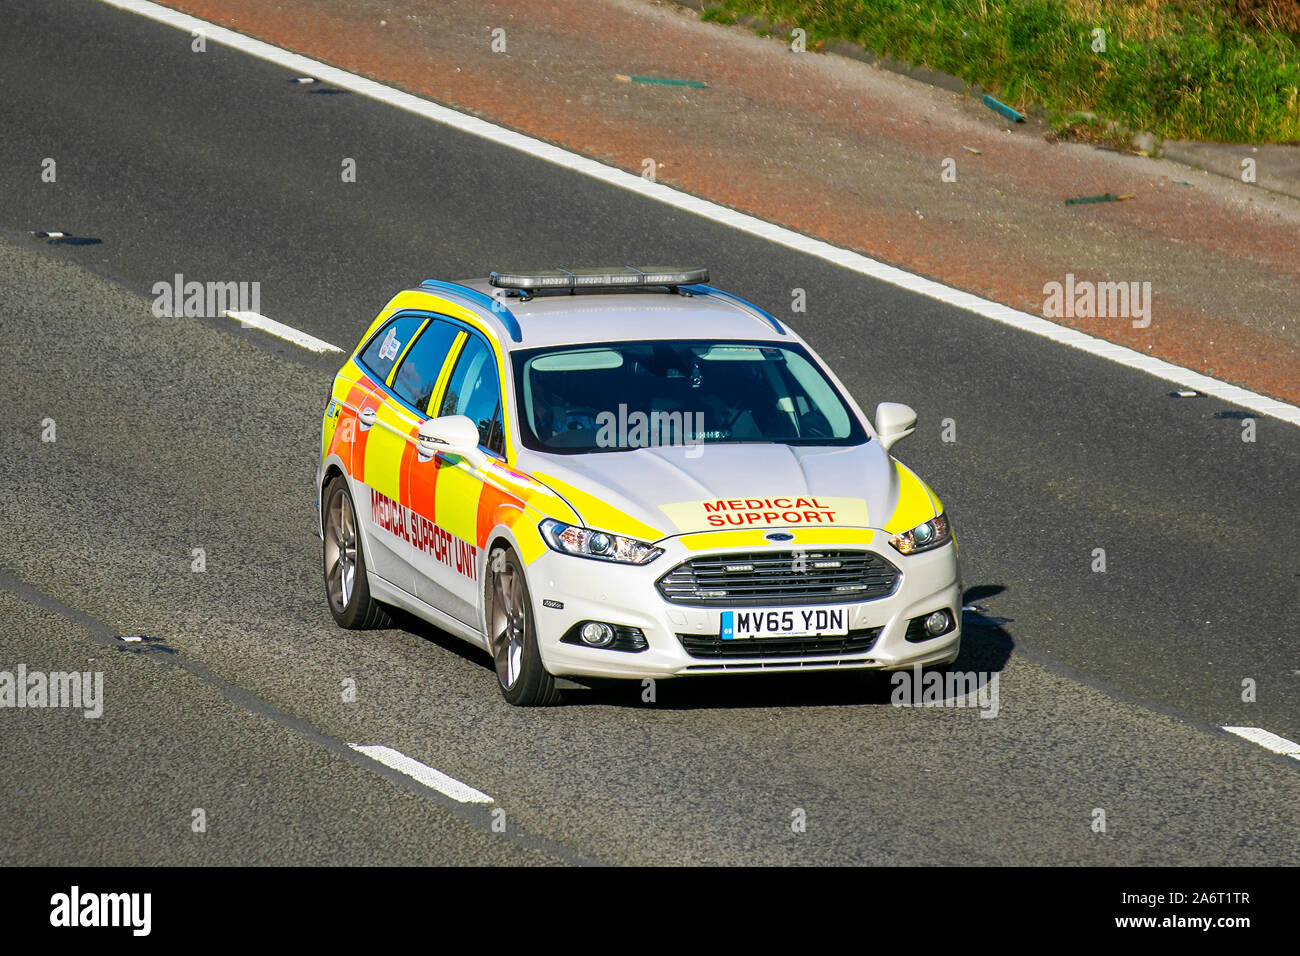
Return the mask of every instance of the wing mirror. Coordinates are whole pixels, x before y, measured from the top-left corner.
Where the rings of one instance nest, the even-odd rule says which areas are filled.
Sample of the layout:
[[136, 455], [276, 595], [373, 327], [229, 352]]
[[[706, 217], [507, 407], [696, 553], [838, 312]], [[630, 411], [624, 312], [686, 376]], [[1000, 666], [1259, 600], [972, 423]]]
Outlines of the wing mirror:
[[917, 414], [912, 408], [904, 404], [884, 402], [877, 405], [875, 420], [876, 432], [883, 448], [888, 451], [894, 443], [912, 433], [915, 429]]
[[472, 468], [480, 465], [488, 458], [479, 447], [480, 436], [477, 425], [465, 415], [452, 415], [427, 420], [419, 427], [417, 442], [421, 458], [431, 458], [436, 454], [453, 455], [463, 458]]

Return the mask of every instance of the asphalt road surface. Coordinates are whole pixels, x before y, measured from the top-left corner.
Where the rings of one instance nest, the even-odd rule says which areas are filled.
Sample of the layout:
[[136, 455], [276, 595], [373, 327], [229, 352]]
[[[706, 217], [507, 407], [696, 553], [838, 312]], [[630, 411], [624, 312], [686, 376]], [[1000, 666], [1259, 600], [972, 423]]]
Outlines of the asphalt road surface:
[[[1300, 512], [1294, 504], [1300, 429], [1262, 417], [1245, 443], [1240, 410], [1209, 399], [1170, 399], [1168, 383], [908, 293], [363, 98], [292, 82], [292, 73], [212, 44], [193, 53], [188, 35], [88, 0], [6, 3], [0, 39], [0, 306], [5, 534], [0, 536], [0, 669], [103, 671], [104, 712], [0, 709], [0, 863], [32, 863], [1119, 863], [1244, 864], [1300, 862], [1300, 764], [1216, 729], [1247, 724], [1300, 740]], [[921, 428], [896, 450], [943, 497], [960, 541], [970, 614], [959, 669], [997, 674], [998, 710], [891, 707], [889, 679], [866, 674], [661, 681], [654, 703], [637, 686], [572, 691], [563, 708], [518, 711], [501, 701], [486, 656], [420, 622], [366, 634], [336, 629], [324, 604], [312, 485], [323, 405], [337, 363], [223, 319], [155, 318], [149, 289], [171, 279], [260, 282], [262, 314], [349, 349], [390, 294], [425, 277], [464, 278], [513, 264], [630, 261], [707, 263], [716, 283], [787, 317], [831, 363], [864, 408], [889, 399], [914, 405]], [[389, 746], [493, 797], [492, 805], [456, 803], [360, 757], [348, 743]], [[37, 244], [34, 230], [61, 230], [98, 243]], [[807, 289], [808, 313], [789, 315], [793, 288]], [[342, 181], [343, 159], [356, 160], [357, 182]], [[42, 182], [43, 159], [56, 160], [56, 182]], [[941, 441], [941, 420], [953, 419], [957, 441]]]

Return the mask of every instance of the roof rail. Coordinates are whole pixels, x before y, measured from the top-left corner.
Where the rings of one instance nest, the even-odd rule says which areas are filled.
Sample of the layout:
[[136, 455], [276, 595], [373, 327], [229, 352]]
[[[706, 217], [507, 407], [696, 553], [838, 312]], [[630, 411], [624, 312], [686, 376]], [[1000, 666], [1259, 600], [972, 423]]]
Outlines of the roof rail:
[[703, 284], [681, 286], [681, 290], [696, 295], [713, 295], [721, 297], [738, 304], [754, 312], [780, 334], [784, 335], [788, 334], [785, 328], [770, 314], [758, 306], [732, 293]]
[[427, 279], [421, 282], [421, 288], [442, 294], [461, 298], [481, 307], [486, 308], [499, 317], [509, 332], [513, 341], [522, 342], [522, 329], [517, 319], [505, 304], [482, 292], [456, 283], [433, 279]]

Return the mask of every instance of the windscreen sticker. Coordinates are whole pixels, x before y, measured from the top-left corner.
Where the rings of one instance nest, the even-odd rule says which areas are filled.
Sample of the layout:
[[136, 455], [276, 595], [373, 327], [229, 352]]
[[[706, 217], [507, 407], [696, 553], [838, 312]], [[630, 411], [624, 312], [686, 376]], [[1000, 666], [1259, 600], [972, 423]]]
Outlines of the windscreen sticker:
[[661, 505], [661, 510], [683, 531], [744, 527], [760, 527], [802, 525], [809, 526], [867, 526], [867, 509], [864, 499], [843, 497], [791, 497], [783, 497], [709, 500]]
[[396, 337], [396, 333], [395, 328], [390, 328], [381, 344], [380, 350], [378, 354], [379, 359], [385, 361], [396, 358], [399, 353], [401, 343]]

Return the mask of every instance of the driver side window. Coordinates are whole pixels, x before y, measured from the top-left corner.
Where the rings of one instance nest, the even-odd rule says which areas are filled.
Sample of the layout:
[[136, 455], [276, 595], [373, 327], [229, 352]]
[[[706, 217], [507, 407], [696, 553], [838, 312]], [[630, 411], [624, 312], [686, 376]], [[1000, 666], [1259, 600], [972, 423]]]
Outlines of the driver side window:
[[495, 356], [491, 347], [477, 335], [471, 335], [464, 345], [443, 396], [438, 416], [465, 415], [475, 422], [479, 429], [480, 445], [504, 457], [505, 451], [502, 421], [501, 392]]

